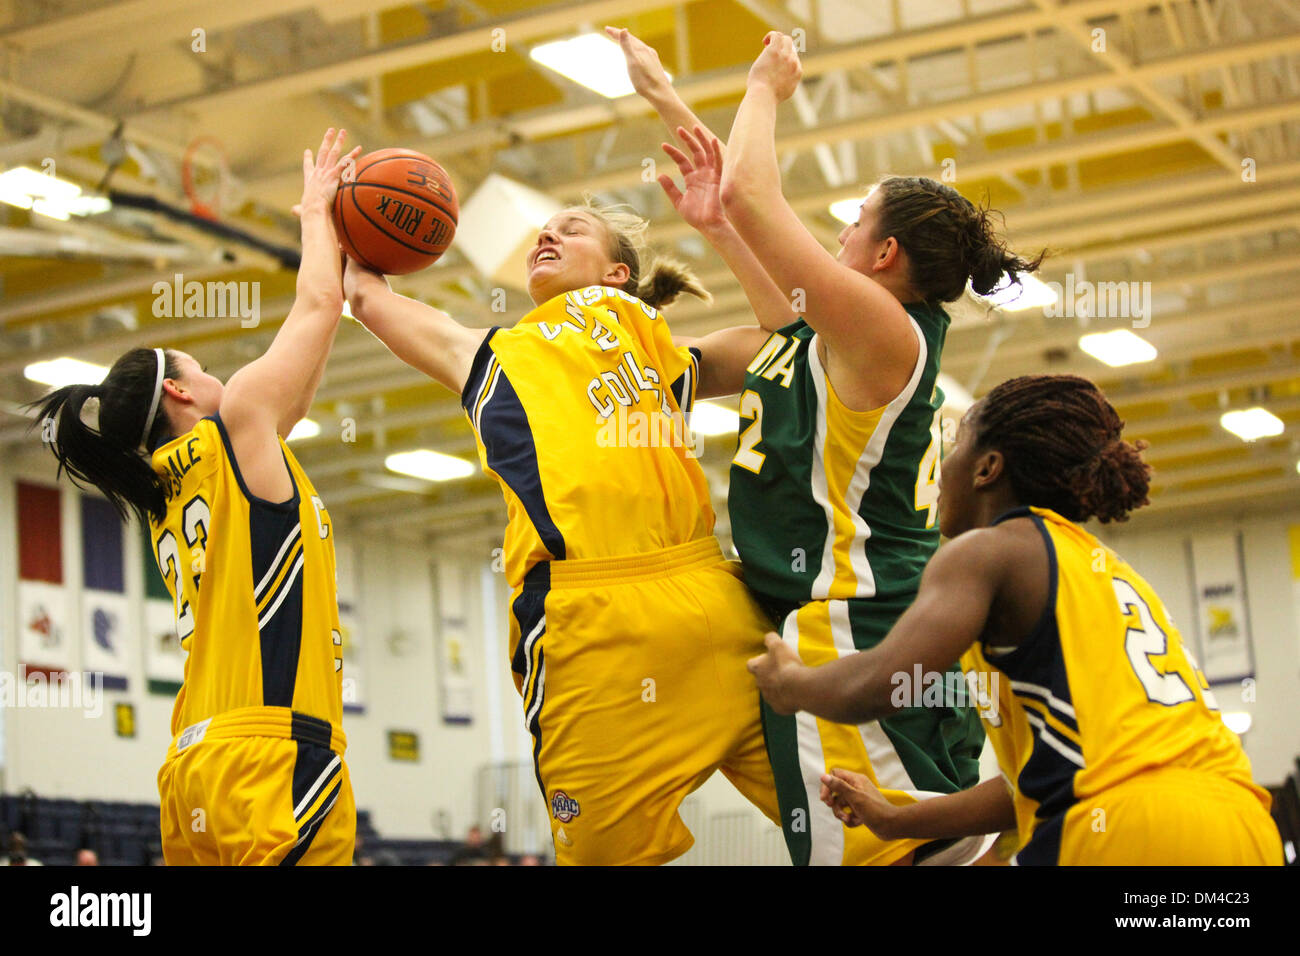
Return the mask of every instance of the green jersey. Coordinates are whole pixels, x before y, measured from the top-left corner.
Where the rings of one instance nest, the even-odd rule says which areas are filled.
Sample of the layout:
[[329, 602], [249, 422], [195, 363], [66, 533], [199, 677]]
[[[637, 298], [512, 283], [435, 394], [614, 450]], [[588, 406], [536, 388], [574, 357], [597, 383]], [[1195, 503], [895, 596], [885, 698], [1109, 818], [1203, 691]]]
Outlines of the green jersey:
[[778, 619], [809, 601], [843, 599], [871, 603], [854, 609], [879, 622], [869, 627], [868, 644], [877, 642], [916, 595], [923, 568], [938, 546], [937, 508], [942, 392], [937, 385], [939, 358], [950, 319], [942, 309], [921, 304], [905, 305], [920, 342], [918, 361], [905, 389], [886, 406], [868, 411], [850, 410], [836, 397], [817, 351], [817, 335], [802, 319], [772, 335], [749, 366], [740, 403], [741, 423], [737, 451], [731, 467], [729, 501], [732, 536], [744, 567], [747, 584]]

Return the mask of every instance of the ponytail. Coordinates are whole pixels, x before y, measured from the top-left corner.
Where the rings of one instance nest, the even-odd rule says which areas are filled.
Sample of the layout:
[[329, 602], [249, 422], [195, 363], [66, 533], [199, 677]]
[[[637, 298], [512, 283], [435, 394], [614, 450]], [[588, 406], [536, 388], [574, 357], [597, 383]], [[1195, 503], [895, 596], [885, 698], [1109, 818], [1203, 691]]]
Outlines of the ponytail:
[[958, 299], [969, 283], [974, 292], [982, 296], [1003, 285], [1005, 278], [1018, 285], [1018, 275], [1038, 270], [1047, 251], [1028, 261], [1009, 251], [1007, 242], [997, 231], [992, 217], [1001, 215], [984, 206], [977, 207], [951, 187], [929, 178], [889, 176], [875, 185], [881, 196], [875, 239], [895, 237], [911, 263], [909, 281], [925, 301], [942, 303]]
[[[141, 446], [152, 449], [170, 434], [170, 423], [156, 407], [158, 372], [157, 352], [139, 347], [126, 353], [117, 361], [99, 385], [70, 385], [55, 390], [28, 406], [37, 409], [37, 424], [59, 463], [58, 474], [67, 473], [72, 481], [82, 487], [92, 486], [101, 491], [124, 519], [132, 512], [144, 523], [161, 521], [166, 513], [167, 485], [153, 469]], [[82, 419], [84, 407], [91, 398], [98, 401], [98, 428], [92, 428]], [[163, 377], [177, 377], [178, 371], [172, 358], [165, 354]], [[152, 404], [155, 412], [153, 422], [148, 422]]]
[[610, 242], [610, 254], [613, 260], [628, 265], [629, 275], [625, 288], [652, 307], [662, 308], [672, 303], [684, 292], [710, 303], [712, 298], [691, 269], [679, 261], [667, 258], [652, 258], [648, 270], [642, 275], [642, 258], [648, 251], [644, 240], [649, 223], [626, 206], [600, 204], [590, 194], [585, 194], [583, 206], [577, 207], [595, 218], [606, 228]]
[[652, 261], [648, 274], [637, 283], [635, 295], [654, 308], [662, 308], [672, 303], [683, 293], [693, 295], [707, 303], [713, 300], [690, 268], [675, 259], [658, 258]]

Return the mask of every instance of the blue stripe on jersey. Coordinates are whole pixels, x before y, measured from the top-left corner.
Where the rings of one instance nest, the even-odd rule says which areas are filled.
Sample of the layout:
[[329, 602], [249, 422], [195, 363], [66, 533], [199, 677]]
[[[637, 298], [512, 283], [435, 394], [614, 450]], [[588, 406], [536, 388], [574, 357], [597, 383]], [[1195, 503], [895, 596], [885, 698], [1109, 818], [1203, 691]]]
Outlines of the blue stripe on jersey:
[[[1076, 732], [1078, 728], [1061, 648], [1056, 609], [1059, 570], [1056, 552], [1051, 536], [1042, 519], [1027, 508], [1018, 508], [999, 517], [994, 524], [1017, 517], [1030, 517], [1045, 542], [1049, 566], [1049, 593], [1043, 614], [1032, 633], [1013, 651], [997, 656], [984, 647], [985, 658], [1011, 679], [1013, 692], [1019, 697], [1045, 705], [1052, 717]], [[1024, 706], [1034, 737], [1033, 750], [1019, 776], [1018, 785], [1021, 792], [1039, 804], [1036, 815], [1041, 821], [1063, 815], [1076, 801], [1072, 781], [1085, 762], [1079, 746], [1059, 733], [1055, 733], [1036, 708]]]
[[683, 414], [689, 416], [692, 409], [695, 394], [698, 386], [699, 366], [702, 359], [702, 352], [699, 348], [691, 346], [689, 350], [692, 361], [685, 371], [672, 383], [671, 390]]
[[[462, 403], [483, 444], [488, 468], [495, 472], [519, 499], [543, 544], [555, 560], [565, 559], [566, 546], [562, 535], [549, 513], [541, 480], [535, 444], [526, 413], [518, 396], [499, 363], [492, 362], [493, 354], [489, 346], [494, 328], [480, 347], [472, 365], [462, 397]], [[492, 377], [491, 394], [480, 399], [485, 373]]]
[[259, 609], [258, 619], [264, 706], [292, 707], [302, 634], [303, 586], [302, 576], [303, 544], [298, 511], [289, 513], [251, 503], [249, 517], [252, 569], [250, 587], [255, 591], [254, 602]]

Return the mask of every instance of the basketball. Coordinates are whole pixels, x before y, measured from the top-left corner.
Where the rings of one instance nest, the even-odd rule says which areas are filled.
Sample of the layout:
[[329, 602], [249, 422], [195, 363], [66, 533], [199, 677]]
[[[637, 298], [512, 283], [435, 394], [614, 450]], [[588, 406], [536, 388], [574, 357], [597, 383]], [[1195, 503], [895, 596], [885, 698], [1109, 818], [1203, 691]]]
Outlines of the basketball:
[[339, 241], [348, 255], [365, 265], [389, 276], [414, 273], [434, 263], [450, 245], [456, 229], [459, 209], [455, 191], [445, 169], [428, 157], [411, 149], [391, 148], [368, 153], [357, 160], [355, 176], [341, 184], [335, 199], [333, 213]]

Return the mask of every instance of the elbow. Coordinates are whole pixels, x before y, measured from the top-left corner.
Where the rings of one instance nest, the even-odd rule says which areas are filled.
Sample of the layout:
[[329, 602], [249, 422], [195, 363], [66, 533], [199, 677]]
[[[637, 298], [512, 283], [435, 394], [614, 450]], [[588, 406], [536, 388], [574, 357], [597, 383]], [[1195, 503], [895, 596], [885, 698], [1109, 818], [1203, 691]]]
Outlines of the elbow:
[[752, 183], [734, 178], [724, 178], [720, 188], [720, 201], [728, 220], [740, 231], [753, 222], [759, 202]]

